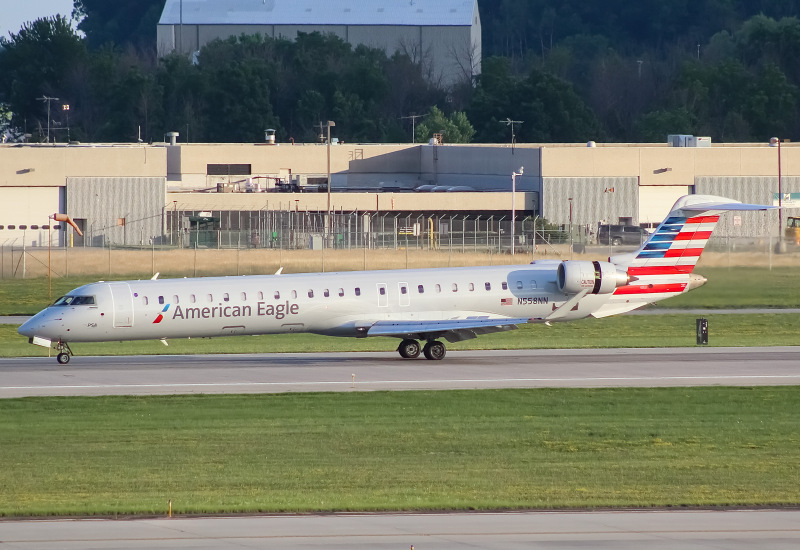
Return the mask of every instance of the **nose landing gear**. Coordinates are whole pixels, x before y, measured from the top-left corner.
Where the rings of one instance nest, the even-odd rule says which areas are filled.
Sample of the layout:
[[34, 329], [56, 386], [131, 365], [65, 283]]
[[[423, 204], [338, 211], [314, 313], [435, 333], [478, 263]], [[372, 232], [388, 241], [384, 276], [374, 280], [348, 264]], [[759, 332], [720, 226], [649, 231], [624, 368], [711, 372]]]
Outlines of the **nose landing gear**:
[[72, 352], [70, 348], [66, 342], [58, 341], [56, 348], [59, 353], [57, 355], [57, 359], [58, 363], [63, 365], [69, 363]]

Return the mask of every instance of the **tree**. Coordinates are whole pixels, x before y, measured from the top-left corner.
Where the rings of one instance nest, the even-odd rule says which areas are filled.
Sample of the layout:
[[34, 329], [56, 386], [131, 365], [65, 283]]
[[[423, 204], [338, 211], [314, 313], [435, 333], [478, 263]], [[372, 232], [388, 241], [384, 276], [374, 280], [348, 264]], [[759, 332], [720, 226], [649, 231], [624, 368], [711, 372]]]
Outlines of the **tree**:
[[443, 134], [443, 140], [448, 143], [469, 143], [474, 135], [475, 131], [464, 112], [455, 112], [447, 116], [437, 107], [433, 106], [428, 114], [416, 127], [416, 141], [419, 143], [426, 143], [432, 138], [434, 133], [439, 133]]
[[84, 32], [90, 48], [95, 49], [107, 44], [122, 46], [130, 45], [139, 50], [155, 50], [156, 38], [156, 28], [165, 4], [165, 0], [142, 0], [118, 2], [110, 2], [106, 0], [74, 0], [74, 15], [79, 20], [78, 29]]
[[[0, 102], [6, 103], [14, 115], [13, 125], [17, 127], [27, 127], [27, 131], [33, 133], [34, 128], [47, 128], [47, 106], [37, 99], [44, 96], [57, 97], [69, 104], [72, 95], [78, 92], [70, 86], [71, 77], [86, 63], [87, 53], [84, 41], [72, 29], [67, 19], [60, 15], [39, 20], [24, 25], [18, 34], [11, 34], [10, 38], [0, 37], [0, 73], [3, 77], [0, 81]], [[55, 107], [60, 111], [62, 103], [58, 103]]]
[[507, 142], [511, 137], [504, 121], [508, 119], [523, 121], [521, 125], [515, 126], [517, 141], [536, 142], [560, 141], [565, 142], [584, 141], [603, 138], [602, 128], [594, 115], [568, 83], [545, 72], [533, 69], [524, 80], [511, 76], [510, 61], [499, 58], [492, 58], [485, 61], [483, 74], [479, 78], [472, 104], [468, 112], [469, 118], [475, 122], [478, 142]]

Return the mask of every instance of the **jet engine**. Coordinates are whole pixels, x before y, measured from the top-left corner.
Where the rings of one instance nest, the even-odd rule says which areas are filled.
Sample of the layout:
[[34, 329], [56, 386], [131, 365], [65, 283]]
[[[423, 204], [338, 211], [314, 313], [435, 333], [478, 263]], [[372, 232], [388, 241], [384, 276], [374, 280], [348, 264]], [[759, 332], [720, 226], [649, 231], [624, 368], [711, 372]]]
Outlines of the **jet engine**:
[[563, 261], [557, 267], [557, 285], [560, 292], [567, 294], [576, 294], [589, 288], [591, 294], [606, 294], [611, 293], [618, 287], [628, 284], [630, 278], [626, 272], [618, 269], [615, 265], [608, 262], [592, 261]]

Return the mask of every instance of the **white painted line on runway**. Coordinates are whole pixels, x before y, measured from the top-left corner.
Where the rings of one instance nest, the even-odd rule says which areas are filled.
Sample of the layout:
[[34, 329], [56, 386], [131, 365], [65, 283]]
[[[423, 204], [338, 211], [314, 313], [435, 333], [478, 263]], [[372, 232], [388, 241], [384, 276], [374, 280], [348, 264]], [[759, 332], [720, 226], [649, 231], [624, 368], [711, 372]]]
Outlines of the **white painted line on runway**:
[[[641, 377], [604, 377], [582, 378], [530, 378], [508, 379], [472, 379], [388, 380], [356, 381], [355, 386], [387, 384], [391, 385], [410, 384], [448, 384], [481, 383], [570, 382], [671, 381], [725, 380], [800, 379], [800, 374], [795, 375], [741, 375], [695, 376]], [[0, 386], [0, 390], [42, 390], [93, 389], [113, 389], [132, 388], [136, 389], [222, 387], [250, 387], [257, 386], [266, 387], [291, 386], [340, 385], [353, 385], [352, 379], [347, 381], [285, 382], [185, 383], [163, 384], [109, 384], [87, 385], [31, 386]]]

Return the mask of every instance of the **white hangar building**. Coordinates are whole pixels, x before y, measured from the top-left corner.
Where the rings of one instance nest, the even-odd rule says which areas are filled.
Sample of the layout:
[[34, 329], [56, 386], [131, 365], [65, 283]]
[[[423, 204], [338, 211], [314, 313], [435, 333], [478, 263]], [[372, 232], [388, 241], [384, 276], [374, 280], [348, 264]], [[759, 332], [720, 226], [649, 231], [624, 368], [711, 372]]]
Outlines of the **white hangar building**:
[[389, 56], [398, 51], [405, 51], [414, 59], [426, 58], [431, 64], [433, 78], [447, 86], [479, 74], [481, 65], [481, 25], [477, 0], [167, 0], [157, 30], [158, 55], [162, 56], [174, 51], [188, 53], [197, 51], [210, 41], [246, 34], [257, 34], [294, 40], [298, 32], [334, 34], [354, 46], [360, 44], [385, 50]]

